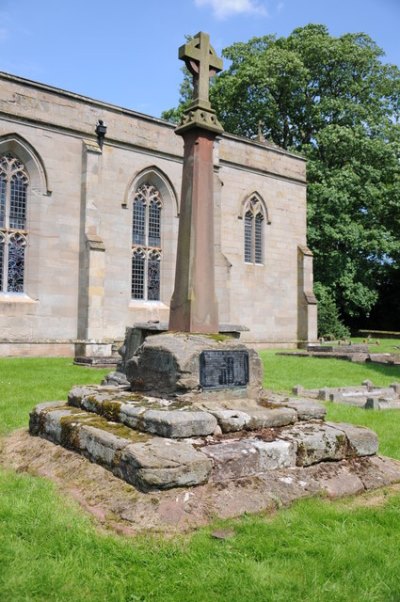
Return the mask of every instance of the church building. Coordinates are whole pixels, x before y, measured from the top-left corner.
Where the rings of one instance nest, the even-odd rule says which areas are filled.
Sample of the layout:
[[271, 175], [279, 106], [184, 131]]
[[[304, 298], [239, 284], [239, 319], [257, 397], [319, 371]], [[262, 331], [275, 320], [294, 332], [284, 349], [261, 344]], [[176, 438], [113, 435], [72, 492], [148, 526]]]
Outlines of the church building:
[[[182, 178], [183, 142], [169, 122], [5, 73], [0, 73], [0, 355], [111, 355], [111, 348], [123, 340], [126, 326], [147, 322], [168, 323], [169, 305], [173, 293]], [[217, 139], [214, 149], [214, 188], [215, 272], [220, 325], [246, 326], [240, 340], [259, 347], [293, 346], [306, 341], [315, 341], [317, 334], [316, 301], [313, 292], [312, 255], [306, 244], [306, 160], [262, 140], [250, 140], [225, 133]]]

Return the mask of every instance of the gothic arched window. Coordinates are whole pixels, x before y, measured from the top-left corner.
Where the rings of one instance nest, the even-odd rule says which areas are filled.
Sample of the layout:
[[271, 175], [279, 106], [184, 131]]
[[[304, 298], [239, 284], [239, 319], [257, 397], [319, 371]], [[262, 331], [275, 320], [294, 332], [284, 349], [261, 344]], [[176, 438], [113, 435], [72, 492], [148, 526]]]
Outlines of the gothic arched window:
[[161, 250], [161, 221], [162, 199], [159, 191], [155, 186], [148, 184], [142, 184], [137, 189], [134, 196], [133, 207], [132, 248], [132, 284], [131, 291], [133, 299], [154, 300], [160, 300], [160, 272]]
[[244, 258], [246, 263], [263, 264], [264, 246], [264, 230], [263, 226], [264, 222], [264, 212], [262, 204], [259, 198], [254, 195], [249, 199], [245, 205], [244, 216]]
[[28, 176], [24, 165], [15, 157], [10, 154], [0, 155], [0, 293], [22, 293], [24, 289], [25, 251], [27, 240], [26, 220], [27, 204]]

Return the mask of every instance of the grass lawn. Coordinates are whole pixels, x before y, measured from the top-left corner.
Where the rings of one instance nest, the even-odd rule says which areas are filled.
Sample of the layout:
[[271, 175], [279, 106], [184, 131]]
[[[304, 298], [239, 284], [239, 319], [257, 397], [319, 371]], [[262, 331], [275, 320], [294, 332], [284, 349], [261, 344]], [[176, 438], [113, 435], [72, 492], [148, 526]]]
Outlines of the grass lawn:
[[[155, 536], [130, 539], [98, 531], [88, 516], [69, 500], [60, 496], [53, 484], [43, 479], [2, 469], [0, 473], [0, 600], [6, 602], [34, 601], [53, 602], [179, 602], [256, 602], [301, 601], [400, 602], [399, 548], [400, 532], [400, 495], [389, 491], [379, 497], [380, 504], [373, 504], [373, 495], [366, 496], [371, 504], [344, 500], [334, 503], [319, 499], [302, 501], [272, 516], [248, 516], [218, 524], [233, 529], [236, 536], [222, 541], [211, 538], [210, 533], [217, 525], [170, 540]], [[29, 409], [41, 400], [64, 399], [71, 384], [99, 382], [105, 372], [74, 366], [67, 359], [0, 359], [0, 423], [3, 434], [27, 424]], [[268, 351], [261, 354], [265, 365], [265, 387], [287, 391], [296, 383], [311, 386], [358, 384], [367, 377], [380, 386], [400, 379], [400, 368], [374, 369], [344, 361], [288, 358]], [[382, 452], [400, 459], [400, 411], [371, 412], [330, 403], [328, 419], [364, 424], [378, 431]]]

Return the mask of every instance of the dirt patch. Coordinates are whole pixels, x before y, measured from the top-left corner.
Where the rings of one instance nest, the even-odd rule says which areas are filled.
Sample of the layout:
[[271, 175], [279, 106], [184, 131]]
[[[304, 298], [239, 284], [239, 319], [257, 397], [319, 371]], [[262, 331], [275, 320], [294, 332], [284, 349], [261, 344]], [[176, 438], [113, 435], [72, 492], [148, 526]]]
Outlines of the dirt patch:
[[[246, 479], [207, 484], [197, 487], [143, 493], [114, 476], [109, 471], [77, 454], [38, 437], [33, 437], [25, 430], [19, 430], [1, 440], [0, 464], [6, 468], [51, 479], [63, 495], [67, 495], [78, 502], [83, 509], [88, 512], [99, 527], [129, 536], [148, 530], [170, 534], [191, 530], [207, 524], [216, 518], [232, 518], [244, 513], [271, 512], [280, 507], [286, 506], [299, 498], [329, 493], [330, 498], [352, 494], [361, 482], [363, 490], [385, 486], [400, 481], [400, 463], [393, 460], [376, 458], [362, 458], [358, 460], [324, 463], [308, 467], [274, 471]], [[384, 504], [384, 492], [380, 492], [351, 501], [363, 505], [376, 505], [381, 498]]]

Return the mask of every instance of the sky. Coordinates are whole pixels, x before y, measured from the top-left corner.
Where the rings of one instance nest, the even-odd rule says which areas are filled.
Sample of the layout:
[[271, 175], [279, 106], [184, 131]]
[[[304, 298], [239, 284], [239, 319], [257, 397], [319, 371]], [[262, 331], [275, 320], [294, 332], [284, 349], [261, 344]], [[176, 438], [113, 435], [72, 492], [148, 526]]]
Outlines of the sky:
[[185, 36], [204, 31], [210, 34], [211, 43], [219, 55], [222, 49], [236, 42], [247, 42], [251, 37], [272, 34], [287, 36], [296, 28], [311, 23], [326, 24], [331, 35], [339, 36], [345, 33], [365, 32], [386, 52], [385, 61], [400, 66], [399, 26], [400, 22], [400, 0], [0, 0], [0, 70], [86, 96], [157, 117], [166, 109], [177, 105], [179, 98], [179, 87], [182, 77], [178, 55], [178, 47], [185, 43]]

